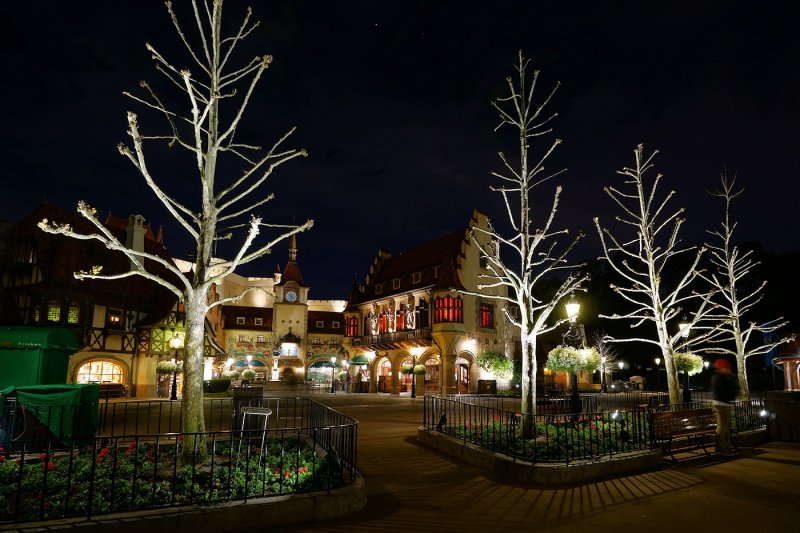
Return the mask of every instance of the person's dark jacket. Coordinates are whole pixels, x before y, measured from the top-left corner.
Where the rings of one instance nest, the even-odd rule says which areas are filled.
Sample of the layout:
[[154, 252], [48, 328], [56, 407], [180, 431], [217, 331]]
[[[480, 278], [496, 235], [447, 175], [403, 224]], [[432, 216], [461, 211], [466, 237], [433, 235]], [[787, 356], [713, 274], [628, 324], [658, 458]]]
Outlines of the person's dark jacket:
[[738, 391], [738, 381], [735, 375], [731, 374], [724, 374], [716, 373], [711, 380], [711, 389], [714, 400], [727, 403], [732, 403], [736, 398]]

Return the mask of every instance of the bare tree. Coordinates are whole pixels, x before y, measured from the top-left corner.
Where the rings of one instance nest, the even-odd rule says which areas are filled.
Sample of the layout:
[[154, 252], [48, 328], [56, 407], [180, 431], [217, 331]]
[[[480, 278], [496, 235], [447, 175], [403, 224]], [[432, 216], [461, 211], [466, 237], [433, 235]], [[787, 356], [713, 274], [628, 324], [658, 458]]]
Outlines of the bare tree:
[[[753, 289], [740, 292], [738, 284], [751, 273], [752, 269], [759, 264], [751, 259], [752, 249], [743, 253], [732, 242], [733, 233], [738, 223], [731, 221], [731, 202], [741, 194], [743, 189], [735, 190], [735, 177], [730, 179], [723, 173], [721, 177], [721, 189], [709, 193], [724, 200], [724, 216], [720, 229], [707, 232], [716, 238], [719, 244], [706, 244], [710, 251], [711, 261], [715, 268], [715, 272], [702, 274], [703, 278], [718, 292], [715, 304], [714, 318], [718, 320], [720, 335], [716, 335], [710, 342], [711, 346], [702, 350], [707, 353], [734, 356], [737, 363], [740, 391], [743, 399], [750, 399], [746, 368], [746, 359], [754, 355], [764, 355], [779, 345], [793, 340], [795, 336], [788, 336], [772, 342], [763, 342], [764, 334], [772, 334], [788, 323], [782, 317], [759, 324], [755, 322], [745, 323], [742, 316], [753, 308], [763, 297], [763, 289], [767, 282], [763, 281]], [[761, 338], [761, 343], [751, 337]]]
[[[548, 124], [557, 114], [544, 115], [544, 109], [558, 89], [558, 83], [538, 106], [533, 102], [539, 71], [534, 69], [531, 81], [526, 78], [530, 61], [519, 51], [516, 80], [510, 75], [507, 79], [510, 94], [491, 103], [498, 112], [501, 120], [495, 131], [506, 125], [510, 126], [518, 133], [519, 159], [515, 167], [502, 152], [498, 154], [506, 170], [491, 173], [502, 182], [499, 187], [491, 186], [491, 190], [502, 194], [512, 232], [506, 237], [491, 226], [487, 229], [474, 227], [472, 241], [480, 247], [488, 272], [481, 275], [477, 286], [480, 296], [500, 300], [506, 304], [503, 308], [507, 320], [520, 329], [522, 349], [522, 398], [523, 432], [529, 436], [533, 429], [533, 416], [536, 411], [536, 378], [537, 374], [536, 337], [556, 328], [567, 319], [561, 319], [548, 323], [555, 306], [572, 291], [578, 289], [587, 276], [576, 272], [578, 265], [569, 264], [566, 257], [583, 234], [579, 234], [565, 246], [560, 247], [557, 237], [568, 233], [567, 229], [555, 230], [553, 224], [558, 207], [562, 188], [557, 185], [549, 212], [539, 227], [535, 227], [532, 214], [532, 190], [563, 171], [546, 174], [544, 163], [561, 141], [555, 139], [539, 158], [531, 159], [530, 140], [552, 132]], [[537, 284], [562, 272], [567, 272], [566, 278], [548, 299], [536, 295]], [[520, 312], [518, 316], [510, 311], [509, 306], [516, 306]], [[501, 257], [503, 249], [507, 252], [508, 260]]]
[[[211, 302], [207, 298], [210, 287], [219, 283], [239, 266], [265, 256], [278, 241], [313, 226], [311, 219], [300, 226], [265, 223], [255, 212], [274, 197], [259, 191], [277, 167], [297, 157], [307, 155], [304, 149], [282, 147], [295, 128], [290, 129], [267, 149], [235, 140], [236, 133], [260, 79], [273, 59], [268, 55], [255, 57], [239, 66], [230, 65], [236, 47], [259, 26], [249, 7], [236, 32], [228, 36], [222, 34], [222, 0], [200, 3], [192, 2], [195, 35], [191, 36], [180, 24], [171, 2], [166, 2], [167, 12], [197, 74], [168, 60], [151, 43], [146, 45], [155, 63], [155, 68], [177, 89], [185, 107], [178, 111], [167, 108], [165, 101], [146, 80], [139, 83], [146, 95], [124, 94], [145, 107], [163, 116], [169, 128], [166, 134], [146, 134], [140, 131], [136, 113], [127, 112], [129, 144], [119, 143], [119, 152], [131, 161], [157, 198], [196, 243], [196, 258], [193, 271], [184, 274], [173, 263], [124, 245], [99, 221], [93, 208], [81, 201], [77, 210], [95, 226], [97, 233], [79, 234], [69, 226], [43, 220], [39, 225], [44, 231], [103, 242], [109, 249], [123, 252], [131, 261], [131, 270], [117, 275], [104, 275], [88, 272], [75, 272], [77, 279], [115, 279], [139, 275], [165, 286], [185, 302], [187, 326], [185, 344], [183, 430], [188, 433], [202, 433], [205, 429], [202, 398], [204, 326], [206, 314], [212, 307], [240, 299], [245, 293]], [[182, 200], [168, 194], [163, 186], [171, 176], [165, 172], [158, 181], [145, 156], [145, 141], [162, 142], [189, 152], [196, 164], [198, 195]], [[231, 259], [211, 262], [215, 239], [241, 239], [241, 244]], [[206, 456], [204, 437], [184, 439], [184, 456]], [[169, 271], [175, 281], [154, 275], [147, 266], [154, 262]], [[265, 227], [272, 235], [265, 242], [256, 244], [256, 239]], [[239, 163], [221, 167], [222, 156]]]
[[[625, 177], [624, 185], [634, 190], [630, 192], [613, 187], [605, 187], [605, 191], [624, 213], [615, 219], [633, 230], [634, 236], [623, 239], [618, 238], [608, 229], [601, 226], [598, 218], [593, 219], [604, 250], [603, 257], [624, 281], [624, 285], [612, 285], [613, 290], [632, 305], [632, 310], [624, 314], [599, 315], [604, 318], [630, 320], [632, 329], [647, 323], [655, 326], [656, 339], [640, 336], [621, 339], [609, 338], [610, 342], [642, 342], [658, 345], [664, 358], [671, 404], [681, 402], [676, 366], [673, 355], [678, 352], [686, 351], [713, 335], [715, 328], [705, 326], [709, 321], [711, 291], [700, 293], [692, 289], [693, 283], [700, 274], [698, 266], [706, 248], [681, 247], [678, 233], [684, 221], [682, 208], [669, 213], [667, 205], [676, 191], [671, 191], [661, 200], [656, 193], [663, 175], [657, 174], [651, 184], [647, 183], [645, 175], [653, 166], [653, 160], [657, 152], [645, 157], [643, 145], [639, 145], [635, 150], [635, 168], [622, 168], [618, 173]], [[677, 279], [672, 286], [667, 286], [665, 270], [679, 254], [694, 254], [689, 266]], [[691, 315], [688, 328], [703, 332], [693, 337], [684, 336], [688, 331], [669, 332], [669, 323], [681, 315], [687, 305], [697, 305], [696, 311]]]

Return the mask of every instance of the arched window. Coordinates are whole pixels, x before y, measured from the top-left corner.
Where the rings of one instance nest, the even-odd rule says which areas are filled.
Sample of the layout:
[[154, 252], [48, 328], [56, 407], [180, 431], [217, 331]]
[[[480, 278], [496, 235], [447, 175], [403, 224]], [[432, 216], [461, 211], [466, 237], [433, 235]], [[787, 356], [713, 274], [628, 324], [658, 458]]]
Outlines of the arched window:
[[76, 379], [76, 383], [124, 383], [124, 372], [121, 365], [112, 361], [102, 360], [94, 360], [85, 363], [79, 367]]
[[435, 323], [463, 323], [463, 302], [460, 296], [454, 297], [448, 295], [444, 297], [437, 297], [434, 302], [434, 319]]
[[387, 318], [386, 311], [382, 311], [379, 316], [378, 325], [378, 334], [387, 333], [388, 322]]

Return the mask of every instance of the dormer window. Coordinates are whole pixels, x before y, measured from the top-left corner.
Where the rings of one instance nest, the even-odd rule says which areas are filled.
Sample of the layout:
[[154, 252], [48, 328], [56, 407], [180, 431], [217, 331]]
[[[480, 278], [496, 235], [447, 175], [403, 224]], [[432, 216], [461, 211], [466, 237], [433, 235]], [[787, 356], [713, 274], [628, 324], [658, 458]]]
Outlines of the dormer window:
[[378, 295], [382, 293], [382, 284], [376, 284], [375, 287], [375, 294]]
[[107, 313], [106, 320], [106, 326], [110, 328], [120, 328], [122, 323], [122, 315], [121, 311], [117, 310], [110, 309]]
[[414, 272], [412, 275], [412, 282], [413, 284], [417, 284], [421, 282], [421, 272]]
[[245, 317], [239, 316], [237, 316], [236, 319], [236, 325], [245, 325]]
[[324, 328], [324, 321], [318, 321], [320, 320], [316, 321], [316, 328], [320, 329]]
[[393, 278], [392, 285], [393, 290], [399, 289], [400, 287], [401, 280], [398, 278], [394, 279]]
[[336, 321], [333, 321], [332, 324], [332, 328], [335, 329], [339, 329], [340, 327], [340, 322]]
[[255, 317], [257, 318], [254, 318], [254, 325], [257, 326], [263, 326], [263, 318], [259, 317]]
[[433, 267], [434, 277], [436, 279], [438, 279], [439, 270], [440, 266], [439, 267], [438, 265]]

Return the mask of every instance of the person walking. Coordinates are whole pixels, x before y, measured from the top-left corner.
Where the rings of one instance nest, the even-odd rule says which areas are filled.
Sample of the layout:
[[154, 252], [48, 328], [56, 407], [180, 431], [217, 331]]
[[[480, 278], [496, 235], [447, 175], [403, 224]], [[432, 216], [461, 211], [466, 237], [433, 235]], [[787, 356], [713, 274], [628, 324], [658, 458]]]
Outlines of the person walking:
[[734, 455], [731, 438], [731, 411], [738, 392], [738, 382], [732, 371], [731, 363], [726, 359], [719, 358], [714, 363], [716, 372], [711, 381], [712, 403], [716, 416], [717, 425], [716, 430], [716, 452], [728, 457]]

